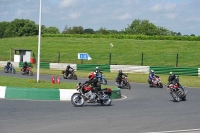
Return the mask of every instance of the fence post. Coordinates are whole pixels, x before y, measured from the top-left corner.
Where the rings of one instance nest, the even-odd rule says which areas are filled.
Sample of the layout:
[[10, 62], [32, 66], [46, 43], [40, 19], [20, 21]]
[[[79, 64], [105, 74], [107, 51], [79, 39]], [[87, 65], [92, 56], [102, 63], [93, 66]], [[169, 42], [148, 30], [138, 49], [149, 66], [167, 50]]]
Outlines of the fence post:
[[143, 66], [143, 58], [144, 56], [142, 52], [142, 61], [141, 66]]
[[81, 64], [83, 64], [83, 59], [81, 59]]
[[109, 58], [109, 65], [111, 65], [111, 53], [110, 51]]
[[60, 63], [60, 53], [58, 53], [58, 63]]
[[177, 53], [176, 60], [176, 67], [178, 67], [178, 55]]

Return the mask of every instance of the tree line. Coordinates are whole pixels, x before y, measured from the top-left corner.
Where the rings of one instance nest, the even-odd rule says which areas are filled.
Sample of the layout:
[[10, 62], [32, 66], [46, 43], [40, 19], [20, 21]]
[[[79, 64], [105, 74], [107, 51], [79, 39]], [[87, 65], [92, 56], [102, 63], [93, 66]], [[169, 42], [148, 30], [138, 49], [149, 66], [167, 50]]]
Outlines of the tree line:
[[[114, 34], [133, 35], [138, 35], [157, 36], [182, 36], [181, 32], [177, 32], [171, 31], [163, 27], [156, 26], [156, 25], [152, 23], [148, 20], [144, 20], [135, 19], [133, 22], [124, 29], [120, 31], [114, 30], [106, 30], [108, 29], [102, 27], [98, 30], [95, 31], [91, 28], [84, 29], [82, 26], [75, 26], [71, 27], [65, 26], [62, 32], [61, 33], [57, 27], [47, 27], [43, 25], [41, 27], [41, 34], [100, 34], [107, 35]], [[5, 22], [7, 21], [0, 22], [0, 38], [13, 37], [29, 36], [33, 36], [38, 35], [38, 26], [35, 22], [28, 19], [16, 19], [10, 22]], [[194, 36], [196, 35], [192, 34], [189, 36]], [[184, 35], [184, 36], [188, 36], [188, 35]]]

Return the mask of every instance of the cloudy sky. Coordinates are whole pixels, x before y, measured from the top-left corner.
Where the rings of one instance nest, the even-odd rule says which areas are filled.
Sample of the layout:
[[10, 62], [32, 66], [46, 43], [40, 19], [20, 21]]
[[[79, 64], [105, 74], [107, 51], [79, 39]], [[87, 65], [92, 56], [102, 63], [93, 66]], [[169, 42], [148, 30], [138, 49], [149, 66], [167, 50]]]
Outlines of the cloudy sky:
[[[144, 20], [148, 20], [158, 26], [166, 28], [175, 32], [181, 32], [182, 35], [188, 35], [195, 34], [196, 36], [200, 36], [200, 0], [42, 0], [42, 24], [47, 27], [54, 26], [58, 28], [62, 32], [65, 26], [71, 27], [76, 26], [82, 26], [84, 29], [89, 28], [96, 30], [100, 29], [102, 27], [108, 30], [117, 30], [119, 31], [126, 28], [136, 19]], [[17, 18], [20, 19], [29, 19], [33, 21], [38, 24], [39, 22], [39, 8], [40, 0], [0, 0], [0, 22], [5, 21], [12, 21]]]

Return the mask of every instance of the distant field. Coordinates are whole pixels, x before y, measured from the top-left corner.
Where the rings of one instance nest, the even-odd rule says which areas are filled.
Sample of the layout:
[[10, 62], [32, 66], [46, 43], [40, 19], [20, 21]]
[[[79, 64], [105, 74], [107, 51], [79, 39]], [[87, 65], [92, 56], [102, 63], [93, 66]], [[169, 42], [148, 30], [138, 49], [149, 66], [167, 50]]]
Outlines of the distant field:
[[[115, 46], [111, 49], [112, 55], [112, 64], [137, 65], [141, 65], [142, 61], [142, 52], [144, 55], [144, 60], [143, 65], [148, 66], [170, 66], [174, 67], [176, 64], [176, 57], [178, 53], [178, 67], [200, 67], [200, 51], [199, 53], [200, 46], [200, 42], [194, 41], [174, 41], [164, 40], [160, 41], [146, 40], [120, 39], [93, 38], [76, 38], [54, 37], [48, 37], [44, 38], [41, 38], [41, 62], [58, 62], [58, 52], [61, 56], [60, 61], [62, 63], [70, 63], [79, 64], [82, 62], [77, 59], [77, 53], [88, 53], [91, 57], [93, 59], [88, 61], [86, 60], [83, 61], [84, 64], [109, 64], [110, 42]], [[30, 49], [37, 57], [38, 41], [38, 37], [23, 37], [19, 38], [8, 38], [0, 39], [0, 61], [10, 60], [10, 48], [17, 48]], [[14, 56], [12, 54], [12, 61]]]

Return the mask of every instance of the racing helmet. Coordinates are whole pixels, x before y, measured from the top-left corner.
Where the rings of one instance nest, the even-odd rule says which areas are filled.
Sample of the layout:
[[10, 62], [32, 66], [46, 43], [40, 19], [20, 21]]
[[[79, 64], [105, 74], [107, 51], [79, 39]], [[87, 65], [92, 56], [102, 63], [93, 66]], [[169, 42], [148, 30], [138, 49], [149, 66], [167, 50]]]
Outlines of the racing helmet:
[[88, 76], [89, 80], [90, 80], [94, 79], [95, 75], [94, 71], [93, 73], [92, 71], [91, 74], [90, 72]]

